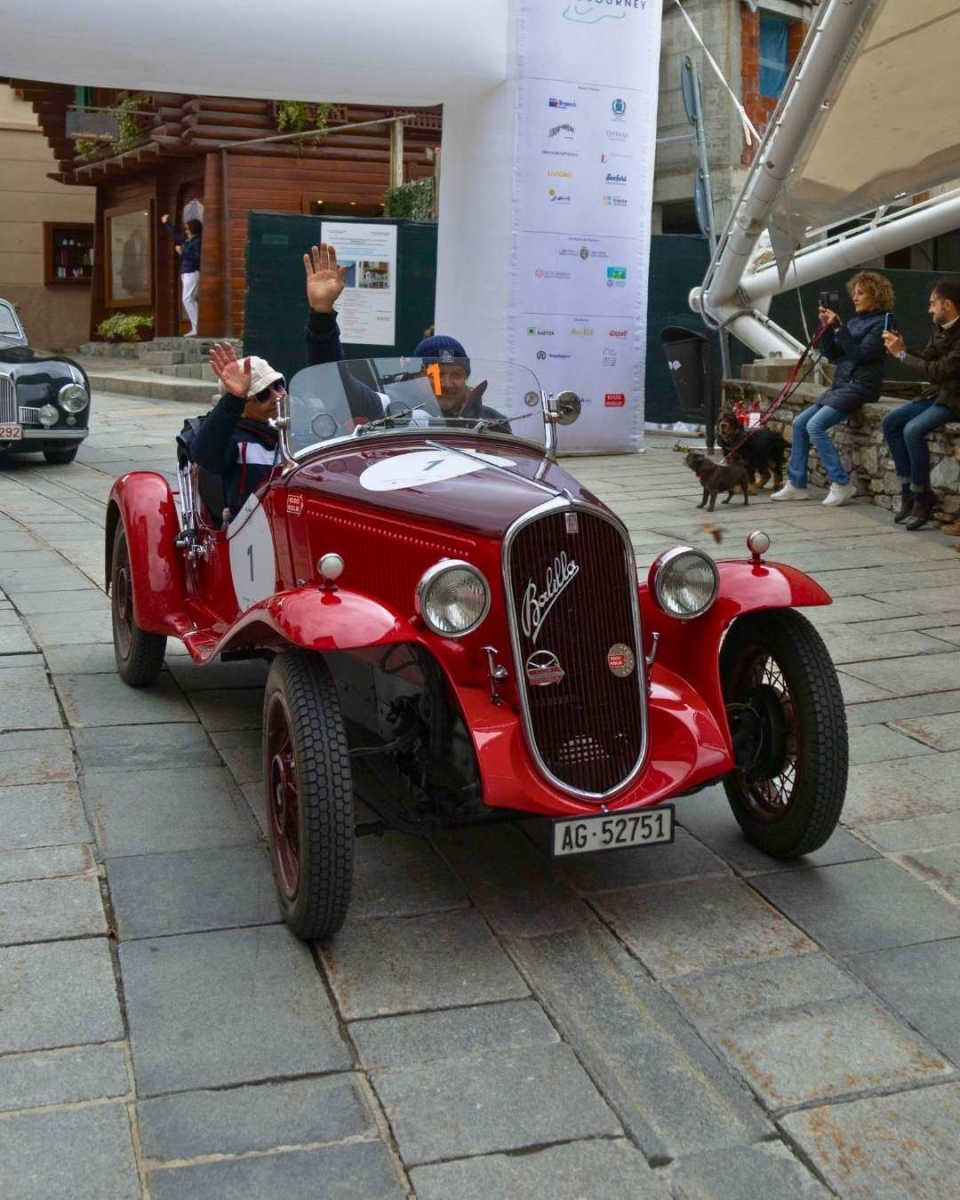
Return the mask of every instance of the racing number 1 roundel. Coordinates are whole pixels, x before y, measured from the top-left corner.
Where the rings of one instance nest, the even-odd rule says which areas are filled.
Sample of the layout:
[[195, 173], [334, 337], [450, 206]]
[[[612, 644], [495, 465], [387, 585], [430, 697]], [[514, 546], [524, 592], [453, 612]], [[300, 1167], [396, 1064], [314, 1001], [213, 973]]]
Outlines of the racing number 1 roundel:
[[273, 540], [268, 517], [256, 497], [252, 497], [237, 515], [227, 532], [231, 574], [240, 611], [245, 611], [256, 603], [271, 596], [276, 591], [276, 560]]

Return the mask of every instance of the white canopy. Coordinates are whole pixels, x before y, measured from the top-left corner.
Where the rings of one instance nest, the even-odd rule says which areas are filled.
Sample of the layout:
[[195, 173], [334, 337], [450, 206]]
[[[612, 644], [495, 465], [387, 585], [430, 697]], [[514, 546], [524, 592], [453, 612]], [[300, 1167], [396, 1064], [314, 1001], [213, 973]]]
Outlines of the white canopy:
[[504, 80], [507, 68], [508, 0], [311, 0], [166, 0], [161, 5], [145, 0], [81, 0], [24, 0], [6, 7], [0, 39], [0, 75], [46, 82], [196, 94], [385, 104], [430, 105], [494, 88]]
[[960, 129], [953, 92], [960, 37], [960, 5], [954, 0], [884, 0], [874, 8], [861, 43], [850, 47], [850, 55], [808, 131], [775, 211], [774, 224], [789, 232], [794, 246], [801, 244], [805, 228], [833, 225], [904, 196], [908, 197], [960, 177]]

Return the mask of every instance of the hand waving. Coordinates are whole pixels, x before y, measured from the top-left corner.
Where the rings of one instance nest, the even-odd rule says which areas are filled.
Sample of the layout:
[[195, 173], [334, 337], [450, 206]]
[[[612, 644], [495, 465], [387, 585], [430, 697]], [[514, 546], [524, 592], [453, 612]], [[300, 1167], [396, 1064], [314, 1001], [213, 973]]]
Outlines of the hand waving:
[[306, 278], [306, 287], [308, 303], [312, 311], [330, 313], [345, 286], [347, 267], [338, 267], [335, 247], [322, 243], [319, 247], [313, 246], [310, 253], [303, 256]]
[[244, 358], [242, 366], [238, 359], [235, 348], [230, 344], [223, 345], [216, 343], [210, 352], [210, 366], [220, 380], [225, 392], [240, 398], [247, 397], [251, 381], [250, 358]]

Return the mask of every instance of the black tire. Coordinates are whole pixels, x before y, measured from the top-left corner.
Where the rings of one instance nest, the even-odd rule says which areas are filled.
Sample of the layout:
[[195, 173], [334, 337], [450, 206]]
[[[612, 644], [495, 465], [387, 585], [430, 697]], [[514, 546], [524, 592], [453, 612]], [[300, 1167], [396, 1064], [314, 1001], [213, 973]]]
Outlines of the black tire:
[[135, 687], [147, 686], [155, 682], [163, 665], [167, 636], [143, 631], [134, 620], [132, 577], [125, 529], [121, 520], [117, 526], [114, 542], [111, 576], [111, 609], [115, 658], [119, 675], [129, 685]]
[[75, 445], [67, 449], [43, 449], [43, 455], [48, 463], [56, 465], [65, 465], [73, 462], [77, 455], [79, 449], [79, 445]]
[[836, 671], [825, 644], [811, 623], [797, 611], [786, 609], [749, 614], [736, 620], [723, 642], [720, 657], [721, 681], [727, 706], [742, 706], [754, 730], [761, 730], [761, 751], [753, 767], [732, 771], [723, 784], [736, 819], [748, 841], [772, 857], [785, 858], [808, 854], [822, 846], [835, 831], [844, 804], [848, 767], [848, 737], [844, 704]]
[[355, 820], [350, 763], [346, 735], [335, 685], [321, 656], [296, 649], [276, 656], [271, 666], [265, 691], [263, 717], [264, 783], [272, 863], [282, 914], [293, 933], [305, 940], [331, 937], [343, 924], [351, 898], [354, 858]]

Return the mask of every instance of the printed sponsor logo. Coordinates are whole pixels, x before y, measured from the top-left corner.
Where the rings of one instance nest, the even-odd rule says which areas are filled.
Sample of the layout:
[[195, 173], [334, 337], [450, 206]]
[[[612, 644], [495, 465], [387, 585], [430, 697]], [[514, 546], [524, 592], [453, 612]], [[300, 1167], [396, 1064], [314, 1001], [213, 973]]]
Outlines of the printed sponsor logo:
[[554, 329], [542, 328], [535, 326], [529, 326], [527, 329], [527, 336], [544, 337], [551, 337], [555, 336]]
[[602, 363], [604, 367], [612, 368], [616, 366], [618, 358], [617, 351], [614, 347], [608, 347], [603, 350]]
[[618, 97], [613, 100], [611, 104], [611, 110], [615, 121], [622, 121], [625, 116], [627, 108], [626, 101]]
[[570, 204], [571, 200], [570, 194], [562, 194], [556, 193], [555, 189], [548, 189], [548, 194], [552, 203], [564, 205]]
[[560, 157], [566, 157], [575, 158], [579, 157], [579, 152], [571, 150], [542, 149], [541, 154], [545, 156]]
[[595, 333], [595, 329], [593, 327], [581, 326], [574, 326], [569, 330], [570, 336], [581, 337], [593, 337]]
[[551, 169], [546, 172], [548, 178], [567, 179], [571, 179], [573, 175], [572, 171]]
[[611, 328], [608, 332], [608, 337], [619, 339], [625, 339], [628, 335], [628, 329], [617, 329]]
[[545, 269], [541, 268], [537, 268], [534, 273], [537, 279], [556, 280], [570, 280], [571, 276], [570, 272]]
[[622, 288], [626, 286], [627, 278], [627, 269], [624, 267], [612, 267], [608, 266], [606, 273], [606, 282], [608, 288]]
[[620, 173], [608, 172], [605, 177], [605, 182], [609, 185], [625, 185], [627, 182], [627, 175]]
[[575, 136], [575, 126], [568, 123], [560, 123], [550, 128], [547, 132], [547, 136], [552, 139], [558, 137], [565, 140], [569, 140]]
[[621, 408], [625, 406], [626, 398], [624, 393], [606, 393], [604, 399], [605, 408]]
[[538, 361], [545, 361], [547, 357], [546, 351], [541, 350], [537, 352], [536, 357]]
[[606, 131], [606, 136], [609, 141], [616, 143], [624, 143], [629, 140], [630, 134], [628, 130], [623, 128], [617, 129], [612, 129], [608, 128]]
[[580, 258], [584, 261], [588, 260], [590, 256], [590, 252], [589, 247], [585, 246], [581, 246], [578, 252]]
[[577, 106], [577, 102], [555, 97], [549, 97], [548, 104], [550, 108], [562, 110], [575, 109]]
[[648, 0], [563, 0], [566, 6], [562, 14], [564, 19], [578, 24], [595, 24], [607, 19], [624, 20], [630, 12], [642, 12], [646, 10]]
[[304, 498], [302, 494], [287, 494], [286, 512], [293, 515], [298, 515], [302, 512], [304, 503]]
[[601, 197], [602, 204], [606, 206], [624, 208], [628, 206], [628, 200], [624, 197], [606, 194]]

